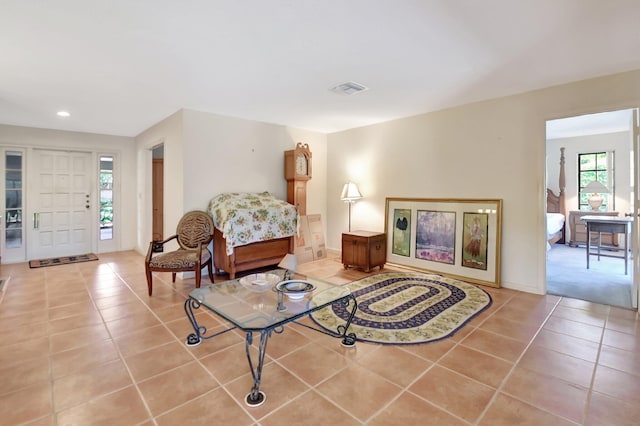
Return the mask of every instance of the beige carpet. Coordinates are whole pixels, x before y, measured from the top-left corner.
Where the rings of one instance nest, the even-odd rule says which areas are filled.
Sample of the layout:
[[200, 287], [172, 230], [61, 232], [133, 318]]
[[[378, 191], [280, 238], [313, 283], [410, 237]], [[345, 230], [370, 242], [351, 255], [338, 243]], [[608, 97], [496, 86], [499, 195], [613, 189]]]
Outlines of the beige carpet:
[[602, 257], [599, 262], [596, 256], [590, 256], [590, 269], [586, 269], [586, 252], [584, 247], [571, 247], [556, 243], [547, 253], [547, 293], [562, 296], [603, 304], [628, 308], [632, 307], [632, 293], [633, 261], [629, 260], [627, 276], [624, 272], [624, 260], [620, 258]]

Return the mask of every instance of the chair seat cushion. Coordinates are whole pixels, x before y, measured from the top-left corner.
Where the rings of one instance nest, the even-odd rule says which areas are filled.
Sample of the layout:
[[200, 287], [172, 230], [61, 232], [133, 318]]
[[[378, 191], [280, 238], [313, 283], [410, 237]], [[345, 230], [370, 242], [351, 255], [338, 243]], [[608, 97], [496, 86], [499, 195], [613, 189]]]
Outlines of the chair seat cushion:
[[[198, 256], [198, 252], [196, 251], [179, 249], [179, 250], [158, 255], [151, 258], [149, 265], [152, 268], [179, 269], [194, 268], [196, 264]], [[200, 263], [203, 267], [208, 262], [211, 257], [211, 253], [210, 253], [208, 249], [202, 251]]]

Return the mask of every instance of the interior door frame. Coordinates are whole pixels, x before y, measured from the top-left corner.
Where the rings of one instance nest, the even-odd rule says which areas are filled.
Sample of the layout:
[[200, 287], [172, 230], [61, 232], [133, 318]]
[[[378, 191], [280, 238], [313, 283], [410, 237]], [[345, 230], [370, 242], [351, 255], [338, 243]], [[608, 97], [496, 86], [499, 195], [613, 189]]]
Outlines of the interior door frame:
[[632, 307], [640, 312], [640, 308], [637, 303], [640, 297], [640, 228], [639, 224], [640, 216], [640, 120], [639, 108], [634, 108], [632, 112], [632, 146], [634, 154], [633, 189], [633, 210], [630, 215], [633, 217], [632, 236], [632, 254], [633, 276], [632, 303]]
[[152, 214], [152, 241], [162, 241], [164, 238], [164, 225], [163, 221], [164, 209], [164, 188], [164, 158], [152, 158]]
[[[632, 292], [631, 296], [632, 308], [640, 312], [640, 308], [637, 303], [640, 299], [640, 228], [639, 224], [640, 214], [640, 115], [638, 107], [620, 108], [597, 111], [591, 113], [622, 111], [620, 110], [632, 110], [633, 114], [632, 120], [630, 148], [632, 151], [631, 160], [631, 174], [634, 183], [631, 187], [632, 193], [631, 197], [632, 205], [632, 212], [624, 214], [627, 216], [634, 215], [634, 223], [632, 227], [631, 246], [633, 273], [631, 278], [632, 284]], [[545, 154], [547, 151], [547, 139], [545, 130]], [[560, 117], [557, 119], [567, 118], [571, 118], [572, 116]], [[545, 175], [547, 175], [547, 169], [548, 165], [545, 165]], [[589, 113], [585, 112], [574, 116], [584, 115]], [[543, 222], [546, 231], [546, 218]], [[552, 120], [555, 118], [548, 118], [545, 122]], [[546, 276], [545, 278], [545, 294], [546, 292]], [[546, 188], [548, 184], [545, 179]], [[546, 202], [544, 206], [546, 210]]]

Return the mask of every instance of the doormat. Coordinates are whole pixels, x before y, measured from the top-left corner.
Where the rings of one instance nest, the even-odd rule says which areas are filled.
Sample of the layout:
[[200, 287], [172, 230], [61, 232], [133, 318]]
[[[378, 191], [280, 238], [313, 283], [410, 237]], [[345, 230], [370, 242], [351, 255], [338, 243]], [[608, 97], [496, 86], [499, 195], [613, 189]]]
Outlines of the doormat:
[[[381, 273], [359, 280], [347, 285], [357, 302], [357, 310], [348, 331], [356, 334], [357, 340], [385, 344], [416, 344], [436, 341], [453, 335], [473, 318], [491, 305], [492, 299], [487, 292], [469, 283], [434, 274], [412, 273]], [[350, 314], [350, 308], [338, 303], [312, 313], [311, 318], [324, 329], [335, 331], [344, 325]]]
[[35, 268], [51, 266], [83, 262], [92, 261], [98, 260], [98, 258], [94, 253], [85, 254], [73, 256], [59, 257], [44, 259], [33, 260], [29, 261], [29, 268]]

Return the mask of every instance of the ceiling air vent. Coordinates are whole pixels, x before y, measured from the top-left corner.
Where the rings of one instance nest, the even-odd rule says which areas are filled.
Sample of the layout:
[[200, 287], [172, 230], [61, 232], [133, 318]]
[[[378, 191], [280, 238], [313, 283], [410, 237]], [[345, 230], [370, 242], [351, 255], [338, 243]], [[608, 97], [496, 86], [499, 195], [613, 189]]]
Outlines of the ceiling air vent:
[[336, 93], [341, 94], [349, 95], [363, 91], [368, 90], [367, 87], [352, 81], [340, 84], [330, 89], [332, 91]]

